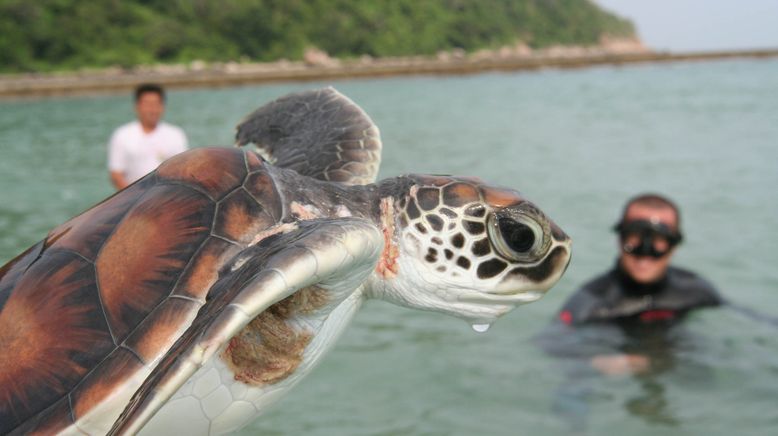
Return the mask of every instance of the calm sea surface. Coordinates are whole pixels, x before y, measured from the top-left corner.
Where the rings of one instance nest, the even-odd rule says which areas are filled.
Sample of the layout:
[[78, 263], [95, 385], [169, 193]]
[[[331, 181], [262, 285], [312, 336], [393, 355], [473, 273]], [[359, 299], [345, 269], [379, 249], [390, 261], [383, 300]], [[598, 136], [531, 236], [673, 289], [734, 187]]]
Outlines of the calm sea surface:
[[[481, 335], [464, 322], [441, 315], [410, 310], [370, 301], [332, 352], [306, 380], [243, 433], [271, 435], [570, 435], [570, 422], [559, 409], [563, 403], [580, 418], [580, 434], [669, 435], [768, 435], [778, 430], [778, 328], [726, 308], [695, 313], [685, 324], [689, 344], [674, 351], [675, 366], [651, 377], [590, 378], [579, 386], [555, 360], [543, 354], [530, 340], [549, 322], [557, 308], [581, 282], [611, 266], [615, 257], [615, 239], [609, 230], [626, 198], [645, 189], [668, 194], [682, 206], [686, 237], [675, 262], [704, 274], [732, 301], [778, 317], [778, 60], [760, 60], [673, 64], [453, 77], [417, 77], [336, 82], [335, 86], [365, 108], [381, 129], [385, 147], [381, 177], [413, 172], [473, 175], [517, 188], [536, 202], [575, 239], [574, 257], [566, 276], [543, 300], [510, 313]], [[130, 99], [126, 95], [0, 102], [0, 265], [60, 224], [111, 193], [105, 166], [105, 143], [113, 128], [133, 117]], [[307, 83], [170, 92], [167, 120], [183, 127], [193, 146], [230, 145], [237, 120], [257, 106], [287, 92], [325, 85]]]

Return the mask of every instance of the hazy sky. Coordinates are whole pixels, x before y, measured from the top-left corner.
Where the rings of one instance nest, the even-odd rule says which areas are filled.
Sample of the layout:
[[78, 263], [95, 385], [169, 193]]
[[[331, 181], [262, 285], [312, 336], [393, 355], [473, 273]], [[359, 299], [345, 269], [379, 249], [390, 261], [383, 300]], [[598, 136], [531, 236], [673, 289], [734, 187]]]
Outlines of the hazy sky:
[[676, 51], [763, 48], [778, 48], [778, 0], [594, 0], [601, 6], [631, 20], [636, 25], [639, 36], [645, 44], [654, 49]]

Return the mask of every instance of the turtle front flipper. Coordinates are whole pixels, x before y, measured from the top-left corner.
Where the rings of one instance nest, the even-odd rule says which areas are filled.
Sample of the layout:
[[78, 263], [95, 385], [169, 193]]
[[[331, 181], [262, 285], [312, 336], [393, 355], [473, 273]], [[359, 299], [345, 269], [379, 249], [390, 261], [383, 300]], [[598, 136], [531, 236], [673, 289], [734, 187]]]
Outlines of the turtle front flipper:
[[249, 115], [237, 126], [236, 141], [239, 146], [253, 143], [270, 162], [277, 166], [292, 169], [303, 175], [327, 181], [339, 182], [350, 185], [360, 185], [374, 182], [378, 172], [382, 146], [378, 129], [368, 115], [355, 103], [332, 87], [286, 95], [261, 107]]
[[[360, 286], [374, 269], [383, 248], [383, 236], [373, 223], [360, 219], [345, 218], [335, 220], [329, 219], [300, 222], [287, 232], [274, 234], [236, 256], [233, 262], [225, 268], [220, 279], [213, 285], [206, 302], [191, 325], [165, 356], [150, 376], [145, 380], [112, 428], [111, 434], [137, 433], [185, 382], [210, 359], [217, 359], [216, 353], [224, 350], [245, 327], [273, 305], [305, 289], [315, 287], [328, 295], [348, 295]], [[188, 416], [179, 416], [178, 420], [186, 422]]]

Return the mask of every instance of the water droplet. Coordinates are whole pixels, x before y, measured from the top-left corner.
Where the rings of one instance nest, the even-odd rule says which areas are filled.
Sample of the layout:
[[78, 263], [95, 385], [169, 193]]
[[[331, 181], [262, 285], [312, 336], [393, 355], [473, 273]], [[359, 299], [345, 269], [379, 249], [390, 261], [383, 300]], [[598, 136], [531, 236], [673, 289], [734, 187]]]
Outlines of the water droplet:
[[479, 333], [483, 333], [487, 331], [490, 327], [490, 324], [477, 324], [475, 322], [472, 326], [473, 330]]

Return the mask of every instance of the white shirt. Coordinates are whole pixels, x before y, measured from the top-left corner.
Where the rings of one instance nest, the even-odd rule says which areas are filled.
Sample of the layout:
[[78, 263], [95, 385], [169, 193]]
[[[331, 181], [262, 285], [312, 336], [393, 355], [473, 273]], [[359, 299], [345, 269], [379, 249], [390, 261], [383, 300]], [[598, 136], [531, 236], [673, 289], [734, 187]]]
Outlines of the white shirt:
[[163, 122], [158, 123], [157, 127], [150, 133], [145, 133], [139, 121], [135, 120], [116, 129], [111, 137], [108, 148], [108, 170], [122, 173], [128, 183], [132, 183], [155, 169], [165, 160], [177, 154], [186, 150], [188, 146], [186, 136], [180, 128]]

